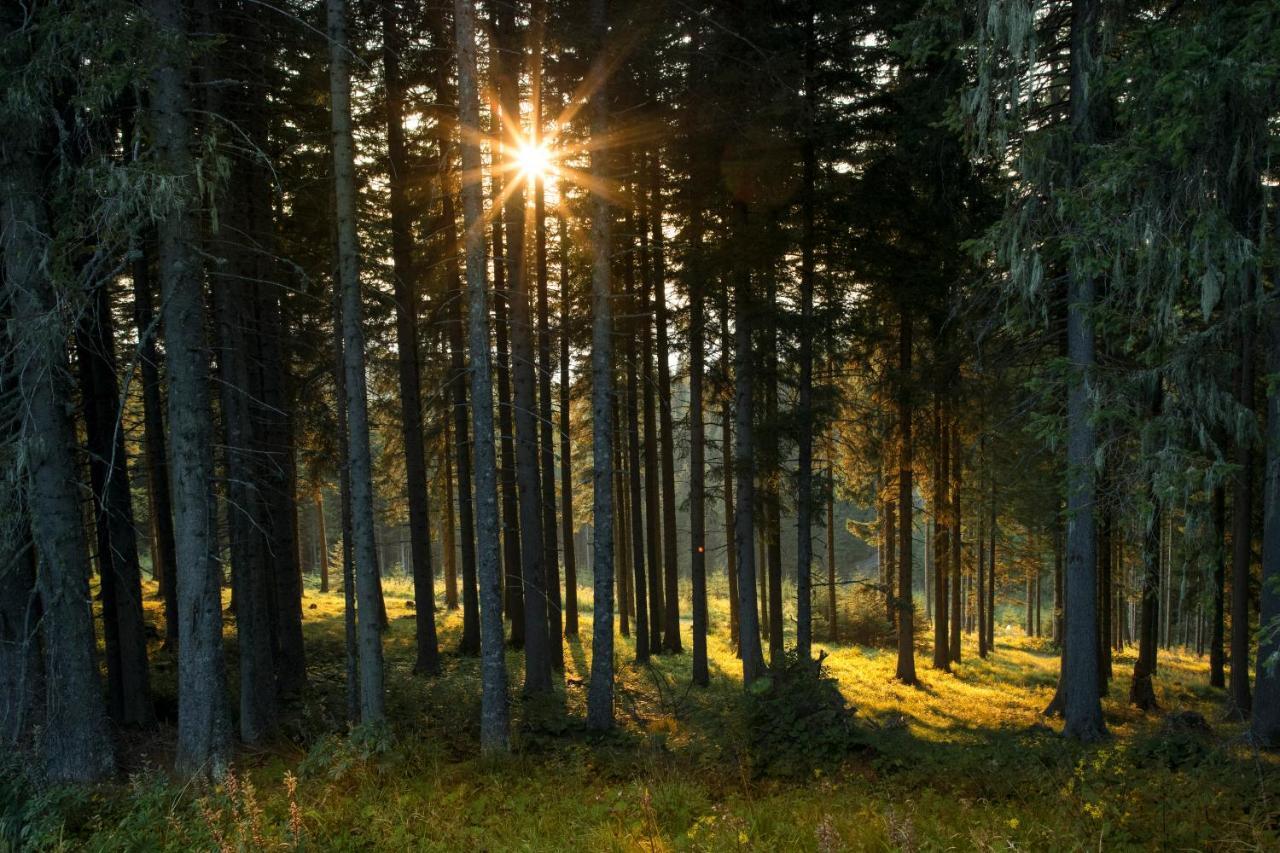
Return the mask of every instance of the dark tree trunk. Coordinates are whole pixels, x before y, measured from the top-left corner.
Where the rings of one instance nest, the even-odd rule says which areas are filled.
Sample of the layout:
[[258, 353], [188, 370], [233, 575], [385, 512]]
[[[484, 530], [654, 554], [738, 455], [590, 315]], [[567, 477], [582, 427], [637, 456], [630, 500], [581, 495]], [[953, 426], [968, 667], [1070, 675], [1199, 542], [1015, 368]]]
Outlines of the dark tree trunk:
[[[976, 610], [979, 651], [979, 657], [983, 659], [987, 658], [989, 651], [987, 640], [987, 624], [990, 614], [987, 607], [986, 558], [986, 520], [982, 512], [981, 500], [979, 497], [977, 510], [979, 530], [979, 538], [977, 544]], [[982, 493], [979, 486], [979, 495]]]
[[[34, 543], [42, 563], [36, 579], [43, 606], [41, 625], [49, 681], [39, 751], [48, 778], [61, 782], [95, 781], [110, 776], [115, 766], [97, 664], [89, 584], [90, 561], [77, 490], [74, 425], [64, 401], [70, 397], [65, 328], [59, 329], [57, 295], [42, 265], [50, 226], [42, 203], [43, 185], [38, 149], [45, 131], [32, 117], [26, 117], [0, 147], [0, 234], [3, 244], [5, 297], [12, 299], [13, 360], [22, 401], [20, 430], [26, 477], [25, 489]], [[167, 104], [162, 89], [155, 108]]]
[[912, 417], [911, 382], [912, 360], [912, 332], [910, 312], [903, 304], [900, 308], [898, 413], [900, 442], [899, 451], [899, 479], [900, 537], [898, 579], [898, 652], [896, 672], [897, 679], [906, 684], [915, 684], [917, 680], [914, 655], [914, 624], [912, 545], [913, 510], [912, 463], [913, 457], [911, 421]]
[[674, 431], [672, 411], [672, 386], [669, 362], [668, 317], [663, 226], [663, 206], [660, 182], [661, 167], [658, 150], [654, 149], [649, 162], [650, 225], [652, 229], [653, 288], [655, 309], [656, 347], [661, 461], [663, 567], [665, 572], [663, 651], [680, 654], [683, 650], [680, 627], [678, 577], [678, 550], [674, 463]]
[[[335, 332], [334, 339], [335, 362], [334, 367], [339, 455], [340, 518], [342, 535], [342, 585], [344, 608], [344, 638], [346, 693], [346, 717], [348, 724], [354, 726], [360, 722], [360, 704], [355, 578], [353, 554], [352, 509], [349, 468], [349, 446], [347, 420], [344, 346], [342, 336]], [[335, 281], [334, 330], [341, 328], [342, 301], [337, 286], [336, 238], [334, 244], [334, 277]]]
[[[754, 308], [752, 302], [750, 270], [740, 252], [736, 259], [735, 282], [736, 312], [735, 345], [735, 455], [736, 465], [735, 548], [737, 553], [739, 606], [739, 648], [742, 661], [744, 685], [749, 686], [764, 672], [756, 594], [756, 566], [754, 550], [755, 471], [754, 412], [754, 377], [752, 343]], [[748, 216], [745, 204], [737, 203], [734, 220], [743, 240], [747, 239]]]
[[953, 418], [949, 426], [950, 454], [949, 481], [950, 493], [949, 507], [951, 522], [950, 526], [951, 606], [949, 629], [949, 657], [952, 662], [961, 662], [961, 641], [964, 613], [962, 607], [961, 580], [963, 573], [961, 556], [962, 552], [961, 511], [960, 496], [962, 481], [963, 466], [958, 425]]
[[721, 319], [721, 376], [725, 389], [721, 415], [722, 425], [721, 447], [724, 496], [723, 504], [725, 528], [726, 571], [729, 594], [730, 622], [730, 643], [737, 656], [742, 656], [739, 644], [740, 630], [740, 599], [738, 589], [737, 549], [734, 545], [736, 524], [735, 520], [733, 438], [734, 399], [730, 393], [732, 376], [730, 363], [734, 346], [729, 330], [729, 300], [727, 288], [724, 288], [720, 307]]
[[706, 564], [704, 382], [704, 368], [705, 310], [703, 288], [704, 263], [702, 240], [703, 222], [699, 203], [695, 201], [690, 220], [689, 233], [692, 269], [688, 279], [690, 317], [689, 326], [690, 392], [689, 415], [690, 453], [689, 497], [692, 604], [692, 683], [706, 687], [709, 683], [707, 645], [708, 615]]
[[[227, 708], [220, 591], [221, 572], [216, 556], [217, 519], [213, 493], [213, 428], [200, 262], [195, 252], [197, 236], [193, 200], [158, 223], [158, 252], [167, 358], [169, 426], [171, 441], [180, 646], [178, 665], [178, 731], [175, 765], [179, 775], [222, 774], [229, 756], [231, 727]], [[186, 25], [181, 4], [171, 0], [150, 0], [149, 9], [170, 48], [152, 74], [150, 94], [159, 160], [166, 173], [193, 181], [194, 169], [189, 147], [192, 141], [188, 120]]]
[[886, 500], [882, 502], [881, 519], [881, 533], [883, 541], [883, 550], [885, 561], [884, 578], [888, 623], [895, 631], [898, 624], [899, 610], [897, 592], [897, 563], [896, 558], [898, 542], [897, 529], [897, 505], [895, 500]]
[[[1092, 420], [1089, 384], [1095, 361], [1093, 310], [1096, 286], [1091, 272], [1077, 267], [1068, 273], [1067, 345], [1072, 374], [1068, 386], [1067, 427], [1067, 589], [1066, 646], [1061, 683], [1066, 736], [1082, 741], [1095, 741], [1106, 734], [1099, 698], [1097, 634], [1098, 618], [1095, 523], [1093, 515], [1097, 494], [1093, 465], [1097, 438]], [[1098, 0], [1073, 0], [1070, 36], [1070, 104], [1073, 151], [1069, 167], [1071, 183], [1081, 172], [1075, 157], [1093, 141], [1094, 113], [1089, 98], [1096, 70], [1100, 7]]]
[[[1157, 495], [1154, 470], [1148, 474], [1147, 501], [1148, 505], [1143, 541], [1143, 574], [1140, 592], [1141, 596], [1138, 656], [1134, 665], [1129, 697], [1129, 702], [1144, 712], [1158, 710], [1152, 679], [1157, 667], [1159, 610], [1161, 578], [1160, 567], [1161, 533], [1163, 521], [1163, 508]], [[1162, 405], [1162, 393], [1161, 380], [1157, 376], [1150, 403], [1149, 416], [1154, 418], [1159, 416]], [[1103, 540], [1109, 562], [1110, 556], [1110, 519], [1109, 514], [1105, 523]], [[1149, 448], [1144, 457], [1153, 458]]]
[[[553, 669], [561, 673], [564, 668], [564, 625], [557, 538], [555, 484], [555, 463], [551, 395], [552, 366], [551, 362], [545, 196], [543, 175], [533, 174], [537, 328], [538, 425], [540, 432], [540, 478], [542, 537], [550, 660]], [[542, 142], [542, 57], [546, 8], [545, 0], [534, 0], [531, 9], [532, 48], [531, 97], [533, 112], [532, 144], [539, 147]], [[612, 396], [612, 380], [608, 392]]]
[[318, 533], [320, 584], [320, 593], [329, 593], [329, 541], [328, 541], [322, 488], [316, 487], [314, 498]]
[[331, 111], [342, 328], [348, 435], [348, 461], [352, 515], [352, 542], [359, 611], [358, 630], [361, 721], [367, 725], [379, 725], [386, 719], [380, 622], [381, 594], [375, 537], [372, 466], [366, 382], [362, 298], [358, 268], [360, 251], [357, 232], [354, 163], [345, 0], [326, 0], [329, 46]]
[[[768, 616], [769, 660], [771, 666], [778, 668], [783, 666], [785, 656], [782, 587], [780, 482], [782, 477], [778, 414], [778, 366], [770, 361], [765, 366], [765, 434], [767, 441], [765, 452], [766, 470], [763, 480], [768, 594]], [[774, 277], [769, 276], [766, 288], [767, 308], [765, 352], [778, 353], [777, 318], [779, 310]]]
[[[1247, 719], [1252, 709], [1249, 657], [1250, 642], [1249, 593], [1252, 552], [1253, 473], [1254, 455], [1251, 439], [1237, 441], [1235, 451], [1236, 471], [1232, 505], [1232, 538], [1230, 669], [1228, 684], [1229, 713]], [[1241, 408], [1252, 414], [1254, 406], [1254, 321], [1246, 315], [1240, 339], [1237, 398]], [[1253, 309], [1253, 298], [1250, 292], [1245, 299], [1247, 312]]]
[[[614, 662], [613, 623], [614, 551], [613, 474], [614, 460], [613, 432], [614, 386], [613, 343], [614, 328], [611, 279], [611, 206], [605, 194], [596, 193], [593, 198], [591, 244], [593, 256], [592, 291], [592, 351], [593, 527], [595, 533], [593, 555], [594, 592], [591, 671], [588, 693], [588, 726], [594, 730], [605, 730], [613, 727]], [[601, 74], [599, 85], [591, 96], [593, 137], [605, 138], [608, 133], [609, 116], [605, 76]], [[598, 48], [602, 48], [606, 33], [606, 0], [591, 0], [591, 22]], [[592, 175], [602, 183], [608, 181], [607, 152], [592, 152]], [[597, 62], [605, 62], [605, 57], [598, 54]]]
[[429, 497], [424, 439], [418, 335], [419, 300], [412, 242], [412, 213], [407, 194], [409, 177], [403, 125], [404, 91], [400, 75], [400, 27], [395, 0], [382, 0], [383, 58], [389, 173], [388, 180], [392, 262], [392, 280], [395, 300], [397, 355], [402, 439], [405, 457], [405, 485], [409, 514], [409, 540], [415, 605], [416, 651], [413, 673], [430, 676], [440, 672], [439, 652], [434, 617], [434, 572], [431, 558]]
[[504, 651], [498, 552], [498, 513], [488, 326], [488, 303], [485, 250], [482, 231], [483, 211], [474, 5], [466, 0], [454, 0], [459, 96], [459, 120], [462, 142], [462, 191], [467, 277], [472, 416], [475, 451], [476, 509], [482, 650], [481, 747], [485, 753], [505, 752], [508, 748], [507, 680]]
[[662, 631], [667, 610], [664, 601], [663, 576], [663, 552], [661, 543], [660, 488], [655, 387], [658, 380], [654, 369], [653, 314], [653, 293], [648, 258], [646, 221], [641, 219], [638, 230], [641, 248], [640, 259], [642, 290], [640, 320], [642, 324], [641, 339], [641, 378], [643, 401], [645, 514], [648, 564], [650, 617], [649, 622], [651, 653], [662, 650]]
[[[812, 405], [814, 280], [814, 220], [816, 172], [816, 158], [813, 123], [817, 96], [815, 90], [816, 44], [815, 21], [811, 3], [805, 3], [805, 136], [802, 155], [801, 234], [799, 372], [798, 407], [797, 514], [797, 652], [802, 661], [812, 657], [812, 579], [813, 439], [814, 429]], [[830, 612], [834, 618], [834, 604]]]
[[138, 332], [144, 415], [144, 435], [155, 544], [151, 553], [153, 573], [159, 580], [164, 604], [165, 626], [165, 647], [176, 650], [178, 642], [178, 621], [175, 544], [167, 446], [159, 368], [159, 357], [156, 344], [158, 320], [154, 312], [150, 263], [154, 250], [149, 241], [143, 240], [140, 255], [132, 265], [135, 322]]
[[444, 491], [445, 518], [443, 535], [445, 602], [447, 611], [456, 611], [459, 607], [457, 551], [457, 521], [454, 500], [455, 493], [453, 472], [454, 442], [452, 417], [444, 417], [445, 443], [442, 457], [439, 462], [445, 478]]
[[833, 643], [838, 642], [836, 571], [835, 545], [834, 480], [833, 464], [829, 462], [827, 469], [827, 521], [826, 542], [827, 548], [828, 616], [828, 640]]
[[[571, 297], [570, 292], [569, 238], [565, 220], [559, 219], [559, 228], [561, 240], [560, 327], [559, 334], [560, 354], [559, 375], [561, 478], [561, 516], [565, 588], [565, 636], [578, 636], [577, 569], [574, 539], [573, 483], [571, 445], [570, 322]], [[620, 441], [615, 447], [615, 452], [621, 460]]]
[[[1280, 640], [1273, 628], [1280, 620], [1280, 393], [1272, 386], [1267, 396], [1266, 452], [1265, 456], [1261, 599], [1259, 617], [1261, 626], [1265, 626], [1259, 643], [1255, 701], [1251, 724], [1251, 732], [1256, 745], [1269, 749], [1280, 747], [1280, 668], [1276, 664], [1276, 657], [1280, 650]], [[1267, 369], [1270, 374], [1280, 373], [1280, 310], [1272, 303], [1265, 314]]]
[[1225, 687], [1225, 633], [1224, 629], [1225, 575], [1226, 554], [1225, 537], [1225, 488], [1220, 485], [1214, 489], [1212, 499], [1212, 516], [1215, 556], [1213, 575], [1213, 593], [1211, 635], [1209, 646], [1210, 670], [1210, 687]]
[[108, 680], [108, 709], [114, 721], [125, 726], [148, 727], [156, 720], [151, 698], [141, 595], [141, 579], [124, 435], [123, 410], [116, 370], [114, 331], [107, 284], [100, 284], [89, 293], [90, 308], [75, 331], [82, 405], [84, 410], [100, 578]]
[[[630, 523], [629, 532], [631, 541], [636, 603], [635, 658], [639, 664], [648, 661], [653, 647], [651, 619], [656, 618], [648, 596], [648, 578], [645, 560], [645, 533], [641, 479], [641, 446], [639, 405], [640, 395], [635, 343], [642, 319], [642, 307], [636, 287], [632, 252], [625, 253], [623, 270], [627, 304], [631, 319], [625, 323], [623, 341], [626, 370], [626, 409]], [[628, 211], [627, 218], [628, 241], [630, 241], [631, 217]]]
[[950, 671], [949, 636], [948, 632], [949, 616], [948, 588], [951, 581], [950, 573], [950, 513], [948, 507], [948, 491], [950, 460], [950, 448], [940, 397], [934, 397], [934, 425], [935, 471], [933, 479], [933, 512], [935, 524], [933, 572], [935, 587], [933, 599], [934, 609], [934, 633], [933, 666], [939, 670]]

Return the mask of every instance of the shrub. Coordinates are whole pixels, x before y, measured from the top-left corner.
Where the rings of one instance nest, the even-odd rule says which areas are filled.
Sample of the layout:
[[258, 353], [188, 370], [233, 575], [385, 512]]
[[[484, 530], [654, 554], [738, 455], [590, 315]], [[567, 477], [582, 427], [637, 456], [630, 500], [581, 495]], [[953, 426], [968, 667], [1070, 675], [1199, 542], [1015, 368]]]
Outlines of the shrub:
[[740, 743], [745, 744], [745, 759], [753, 776], [802, 777], [836, 766], [854, 750], [863, 747], [855, 725], [856, 710], [847, 703], [839, 689], [837, 680], [828, 673], [821, 657], [817, 660], [802, 660], [793, 650], [787, 653], [783, 666], [756, 680], [744, 694], [742, 701]]

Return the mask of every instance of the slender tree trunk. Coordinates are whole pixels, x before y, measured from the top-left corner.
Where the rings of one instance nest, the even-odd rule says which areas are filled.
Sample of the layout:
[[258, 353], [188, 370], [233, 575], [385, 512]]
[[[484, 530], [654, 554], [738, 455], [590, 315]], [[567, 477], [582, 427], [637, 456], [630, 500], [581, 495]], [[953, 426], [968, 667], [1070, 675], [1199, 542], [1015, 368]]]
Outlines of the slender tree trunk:
[[[578, 636], [577, 570], [574, 540], [573, 480], [572, 471], [571, 438], [570, 330], [571, 284], [569, 257], [569, 237], [565, 219], [559, 219], [559, 231], [561, 240], [560, 267], [561, 276], [559, 300], [560, 316], [559, 412], [561, 465], [561, 516], [565, 586], [565, 636]], [[625, 446], [618, 442], [617, 449]]]
[[[976, 590], [976, 606], [979, 652], [979, 657], [983, 659], [987, 658], [989, 651], [987, 640], [987, 623], [990, 616], [987, 606], [986, 573], [986, 520], [982, 515], [981, 498], [979, 497], [977, 510], [979, 531], [976, 560], [977, 567]], [[980, 484], [979, 491], [980, 496], [982, 488]]]
[[[726, 571], [729, 594], [730, 622], [730, 643], [737, 656], [742, 656], [739, 644], [740, 630], [740, 601], [738, 587], [737, 549], [734, 544], [736, 526], [734, 492], [735, 466], [733, 456], [734, 438], [733, 433], [734, 401], [726, 389], [721, 416], [722, 428], [721, 444], [724, 497], [723, 505], [725, 528]], [[724, 287], [720, 304], [721, 324], [721, 376], [725, 389], [731, 388], [731, 361], [734, 345], [729, 330], [729, 293]]]
[[445, 515], [444, 524], [443, 547], [445, 598], [446, 610], [455, 611], [459, 608], [456, 528], [457, 522], [454, 501], [455, 496], [452, 460], [455, 440], [450, 416], [444, 419], [445, 443], [442, 457], [439, 462], [445, 478], [444, 499]]
[[[614, 382], [613, 343], [614, 326], [611, 279], [611, 206], [604, 193], [595, 193], [592, 220], [591, 244], [593, 253], [592, 306], [593, 528], [595, 532], [593, 554], [594, 593], [591, 673], [588, 694], [588, 726], [594, 730], [604, 730], [613, 727], [614, 657], [612, 600], [613, 586], [614, 527], [612, 477], [614, 462], [613, 433]], [[598, 86], [591, 96], [592, 136], [604, 139], [608, 133], [609, 116], [605, 75], [600, 74]], [[590, 12], [597, 48], [602, 48], [607, 33], [606, 0], [592, 0]], [[591, 157], [591, 171], [597, 181], [608, 182], [611, 177], [607, 163], [608, 153], [595, 151]], [[596, 61], [603, 64], [607, 58], [598, 52]]]
[[329, 541], [328, 541], [322, 488], [316, 487], [314, 498], [319, 545], [320, 593], [329, 593]]
[[898, 654], [896, 672], [897, 679], [906, 684], [915, 684], [917, 680], [914, 655], [914, 625], [912, 540], [913, 512], [912, 462], [913, 456], [911, 419], [912, 415], [911, 388], [912, 354], [912, 331], [910, 314], [905, 304], [900, 307], [898, 416], [900, 441], [899, 454], [899, 484], [900, 537], [898, 579]]
[[889, 625], [896, 631], [899, 618], [899, 603], [896, 591], [898, 581], [896, 556], [898, 543], [897, 524], [897, 500], [887, 500], [882, 503], [881, 518], [881, 533], [883, 541], [883, 551], [885, 559], [884, 576], [886, 607]]
[[[445, 271], [450, 307], [448, 322], [449, 357], [449, 384], [451, 392], [459, 532], [461, 541], [463, 627], [458, 648], [460, 654], [471, 656], [480, 653], [481, 628], [477, 568], [477, 538], [472, 489], [472, 453], [468, 427], [468, 373], [464, 355], [463, 302], [453, 191], [450, 178], [452, 117], [449, 108], [449, 63], [442, 61], [437, 72], [437, 97], [445, 102], [438, 113], [437, 130], [441, 208], [445, 247]], [[448, 43], [447, 29], [441, 21], [439, 36], [442, 42]]]
[[140, 243], [141, 255], [132, 264], [135, 322], [138, 332], [143, 399], [144, 427], [148, 480], [155, 534], [155, 546], [151, 553], [153, 573], [159, 580], [164, 604], [165, 626], [165, 647], [176, 650], [179, 638], [178, 625], [175, 542], [170, 488], [167, 442], [164, 420], [158, 352], [156, 344], [158, 320], [154, 312], [150, 260], [154, 251], [148, 239]]
[[1220, 485], [1214, 489], [1212, 499], [1212, 517], [1215, 554], [1213, 577], [1213, 603], [1211, 635], [1209, 646], [1210, 666], [1210, 687], [1225, 687], [1225, 633], [1224, 629], [1225, 577], [1226, 552], [1225, 539], [1225, 488]]
[[958, 425], [953, 418], [949, 426], [950, 453], [949, 480], [950, 495], [949, 506], [951, 522], [950, 526], [951, 606], [949, 629], [949, 659], [953, 662], [960, 662], [964, 613], [962, 606], [961, 581], [963, 576], [962, 559], [962, 536], [961, 525], [962, 517], [960, 500], [963, 466]]
[[[337, 421], [339, 439], [340, 501], [342, 540], [342, 580], [344, 611], [344, 637], [346, 692], [346, 720], [351, 727], [360, 722], [360, 701], [355, 576], [352, 525], [352, 504], [349, 471], [349, 445], [347, 419], [344, 343], [341, 335], [335, 333], [335, 361], [334, 372], [338, 414]], [[342, 298], [337, 286], [337, 263], [335, 258], [334, 271], [335, 275], [334, 328], [340, 330], [342, 319]], [[334, 246], [336, 257], [337, 239]]]
[[933, 479], [933, 513], [935, 521], [935, 533], [933, 566], [935, 587], [934, 598], [934, 634], [933, 667], [943, 671], [950, 671], [949, 638], [948, 630], [949, 614], [948, 587], [950, 580], [950, 514], [948, 508], [948, 491], [950, 460], [950, 446], [940, 398], [935, 395], [934, 408], [934, 419], [935, 473]]
[[812, 4], [807, 2], [805, 6], [805, 134], [802, 156], [800, 305], [801, 311], [799, 384], [797, 413], [798, 423], [797, 496], [797, 652], [802, 661], [812, 657], [812, 572], [813, 445], [814, 421], [812, 408], [814, 273], [816, 156], [814, 138], [816, 43], [815, 22]]
[[[627, 448], [628, 454], [630, 529], [636, 605], [635, 658], [639, 664], [650, 660], [653, 633], [651, 621], [656, 616], [648, 597], [647, 578], [645, 558], [645, 530], [643, 512], [644, 502], [641, 485], [641, 446], [639, 405], [640, 393], [635, 342], [641, 321], [641, 304], [637, 293], [632, 252], [626, 251], [623, 269], [627, 304], [631, 319], [625, 322], [623, 340], [627, 390], [626, 396], [628, 440]], [[627, 212], [628, 243], [630, 243], [631, 215]]]
[[655, 313], [657, 377], [661, 455], [661, 491], [663, 566], [665, 572], [663, 651], [680, 654], [683, 650], [680, 627], [678, 579], [679, 575], [674, 464], [674, 431], [672, 411], [672, 386], [669, 361], [668, 318], [663, 223], [664, 206], [661, 193], [659, 152], [654, 149], [649, 160], [650, 225], [652, 229], [652, 277]]
[[689, 390], [690, 475], [689, 484], [690, 541], [692, 600], [692, 683], [706, 687], [709, 683], [707, 647], [708, 611], [706, 573], [705, 488], [704, 369], [705, 310], [703, 288], [703, 258], [701, 209], [695, 201], [689, 229], [694, 268], [689, 278], [689, 351], [690, 367]]
[[[557, 538], [555, 487], [555, 467], [551, 391], [552, 372], [550, 338], [545, 196], [543, 175], [533, 174], [535, 253], [536, 260], [538, 419], [540, 434], [540, 476], [542, 539], [548, 621], [549, 654], [553, 670], [562, 672], [564, 668], [564, 627]], [[531, 7], [531, 75], [533, 118], [531, 143], [540, 147], [542, 139], [542, 57], [546, 11], [546, 0], [534, 0]]]
[[833, 643], [838, 642], [836, 570], [835, 541], [835, 526], [834, 474], [833, 463], [828, 462], [827, 471], [827, 522], [826, 541], [828, 600], [828, 640]]
[[[1249, 615], [1249, 593], [1252, 547], [1253, 446], [1247, 439], [1236, 443], [1235, 453], [1236, 471], [1232, 507], [1233, 520], [1232, 531], [1231, 616], [1229, 691], [1229, 709], [1231, 714], [1247, 719], [1252, 709], [1249, 669], [1250, 624]], [[1240, 406], [1251, 414], [1254, 406], [1254, 321], [1246, 315], [1240, 339], [1240, 360], [1237, 395]], [[1253, 310], [1252, 284], [1244, 302], [1247, 310]]]
[[651, 300], [653, 296], [647, 247], [647, 223], [642, 219], [637, 230], [640, 238], [640, 262], [642, 290], [641, 307], [641, 377], [643, 401], [645, 515], [646, 526], [647, 554], [649, 560], [650, 650], [656, 652], [662, 649], [662, 630], [667, 610], [664, 601], [660, 508], [660, 488], [655, 387], [657, 383], [654, 362]]
[[623, 638], [631, 638], [630, 621], [631, 613], [629, 601], [629, 547], [627, 526], [626, 479], [625, 465], [621, 461], [626, 452], [620, 424], [618, 397], [615, 393], [612, 403], [613, 445], [620, 461], [614, 465], [612, 513], [615, 521], [614, 566], [615, 570], [617, 607], [620, 621], [619, 632]]
[[[50, 230], [43, 202], [44, 185], [39, 148], [48, 129], [38, 123], [36, 114], [22, 114], [0, 144], [0, 235], [4, 266], [4, 298], [12, 300], [13, 367], [18, 371], [25, 486], [33, 539], [41, 561], [36, 580], [43, 608], [40, 627], [50, 676], [38, 753], [49, 779], [58, 782], [95, 781], [112, 775], [115, 766], [96, 658], [89, 583], [90, 563], [76, 483], [74, 424], [64, 401], [69, 399], [66, 330], [62, 325], [53, 282], [47, 278], [45, 264]], [[161, 89], [154, 105], [157, 111], [173, 103], [164, 97], [178, 92], [177, 75], [172, 88]], [[172, 141], [174, 128], [159, 124], [162, 141]], [[161, 22], [181, 25], [175, 10], [163, 6], [172, 15]], [[6, 575], [16, 567], [5, 564], [1, 569]], [[13, 31], [3, 31], [9, 41]]]
[[[988, 601], [988, 622], [987, 626], [988, 634], [988, 648], [990, 652], [994, 653], [996, 649], [994, 638], [996, 573], [995, 572], [996, 548], [996, 518], [997, 510], [995, 500], [995, 479], [993, 475], [991, 487], [988, 534], [988, 583], [987, 587]], [[1060, 564], [1057, 576], [1061, 577]]]
[[[776, 364], [769, 360], [765, 365], [765, 394], [766, 450], [764, 456], [768, 468], [763, 480], [768, 591], [769, 661], [773, 668], [782, 668], [785, 659], [782, 586], [780, 482], [782, 478], [778, 415], [778, 372]], [[779, 311], [774, 277], [769, 275], [766, 287], [767, 310], [765, 351], [772, 354], [778, 351], [777, 318]]]
[[396, 0], [382, 0], [383, 62], [389, 169], [389, 198], [393, 287], [395, 299], [398, 373], [402, 435], [405, 458], [405, 484], [409, 513], [409, 540], [415, 605], [416, 643], [415, 675], [434, 675], [440, 672], [439, 652], [434, 619], [434, 572], [431, 558], [429, 497], [424, 439], [418, 335], [419, 298], [412, 243], [412, 213], [407, 195], [408, 166], [403, 127], [404, 93], [400, 73], [401, 42]]
[[[1275, 627], [1280, 624], [1280, 392], [1270, 386], [1267, 396], [1267, 417], [1265, 458], [1261, 596], [1259, 618], [1262, 629], [1259, 643], [1255, 701], [1251, 724], [1251, 732], [1256, 745], [1270, 749], [1280, 748], [1280, 670], [1277, 666], [1277, 656], [1280, 652], [1280, 642]], [[1265, 316], [1267, 367], [1269, 374], [1280, 372], [1280, 311], [1272, 302]]]
[[[1158, 709], [1152, 678], [1156, 670], [1160, 589], [1160, 533], [1163, 521], [1163, 509], [1155, 488], [1155, 470], [1148, 474], [1147, 500], [1148, 504], [1143, 543], [1143, 574], [1141, 590], [1141, 607], [1138, 655], [1134, 665], [1129, 697], [1129, 702], [1145, 712]], [[1151, 398], [1149, 415], [1153, 418], [1159, 415], [1162, 404], [1162, 390], [1158, 376]]]
[[104, 632], [106, 638], [109, 710], [113, 719], [124, 726], [149, 727], [155, 719], [151, 696], [142, 608], [141, 577], [124, 436], [123, 412], [116, 369], [114, 332], [107, 285], [101, 283], [89, 294], [90, 308], [76, 330], [76, 337], [82, 404], [84, 409], [102, 596]]
[[[736, 307], [735, 350], [735, 452], [736, 468], [735, 547], [737, 553], [739, 606], [739, 647], [742, 660], [744, 685], [749, 687], [764, 672], [756, 594], [756, 564], [753, 546], [754, 534], [755, 475], [754, 408], [754, 379], [752, 341], [754, 313], [751, 291], [751, 273], [743, 257], [736, 257], [735, 285]], [[745, 204], [735, 204], [735, 222], [743, 240], [747, 238], [748, 216]]]
[[462, 137], [462, 190], [467, 276], [471, 391], [475, 454], [476, 509], [482, 650], [481, 747], [485, 753], [505, 752], [508, 748], [507, 678], [505, 664], [498, 554], [498, 515], [488, 323], [488, 303], [485, 250], [481, 228], [483, 213], [474, 5], [469, 0], [454, 0], [459, 98], [459, 120]]
[[330, 59], [330, 87], [339, 272], [342, 296], [342, 328], [348, 428], [348, 461], [352, 510], [352, 542], [359, 610], [358, 631], [361, 719], [364, 724], [380, 725], [385, 719], [381, 633], [377, 618], [368, 618], [379, 612], [380, 588], [374, 526], [374, 505], [365, 365], [363, 314], [358, 266], [360, 252], [357, 233], [354, 164], [354, 142], [352, 137], [345, 0], [326, 0]]

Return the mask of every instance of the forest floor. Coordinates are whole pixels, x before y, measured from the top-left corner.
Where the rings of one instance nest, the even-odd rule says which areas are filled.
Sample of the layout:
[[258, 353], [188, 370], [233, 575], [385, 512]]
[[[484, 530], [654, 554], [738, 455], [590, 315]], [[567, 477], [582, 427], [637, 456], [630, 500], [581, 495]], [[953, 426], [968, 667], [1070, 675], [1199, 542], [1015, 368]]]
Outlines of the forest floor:
[[[1040, 713], [1053, 694], [1059, 659], [1047, 642], [998, 632], [996, 653], [982, 661], [966, 636], [963, 661], [949, 674], [930, 669], [928, 647], [918, 649], [919, 688], [894, 682], [895, 652], [855, 646], [826, 646], [826, 665], [857, 714], [859, 737], [867, 746], [827, 769], [789, 778], [760, 778], [747, 763], [739, 665], [727, 643], [727, 601], [712, 600], [711, 688], [690, 688], [690, 655], [655, 656], [651, 667], [630, 664], [630, 640], [619, 639], [618, 732], [605, 737], [587, 734], [582, 723], [589, 663], [590, 589], [583, 590], [582, 640], [569, 639], [555, 709], [528, 709], [519, 700], [524, 658], [513, 650], [507, 657], [513, 704], [515, 754], [500, 760], [478, 758], [479, 661], [451, 653], [460, 632], [460, 613], [439, 614], [445, 673], [431, 680], [413, 676], [413, 615], [408, 584], [388, 580], [387, 693], [391, 731], [343, 733], [344, 663], [341, 595], [308, 589], [303, 607], [311, 688], [306, 699], [288, 708], [279, 746], [239, 753], [232, 777], [215, 789], [176, 785], [165, 772], [172, 746], [172, 724], [156, 734], [126, 736], [128, 783], [92, 789], [28, 790], [19, 815], [32, 845], [68, 849], [552, 850], [887, 850], [1280, 849], [1280, 761], [1250, 749], [1240, 724], [1222, 720], [1223, 691], [1208, 687], [1207, 661], [1161, 651], [1156, 689], [1164, 713], [1142, 716], [1126, 704], [1133, 653], [1120, 653], [1104, 708], [1111, 738], [1087, 748], [1064, 741]], [[172, 704], [173, 663], [158, 649], [154, 655], [156, 695]], [[1170, 712], [1203, 713], [1211, 734], [1170, 729]], [[227, 643], [234, 691], [234, 642]]]

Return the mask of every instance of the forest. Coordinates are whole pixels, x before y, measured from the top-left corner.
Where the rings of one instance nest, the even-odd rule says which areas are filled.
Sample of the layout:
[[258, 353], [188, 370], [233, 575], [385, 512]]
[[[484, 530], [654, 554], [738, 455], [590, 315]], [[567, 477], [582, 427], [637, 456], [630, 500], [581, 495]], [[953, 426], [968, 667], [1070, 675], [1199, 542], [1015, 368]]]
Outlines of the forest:
[[0, 850], [1280, 850], [1280, 1], [1250, 0], [4, 0], [0, 24]]

